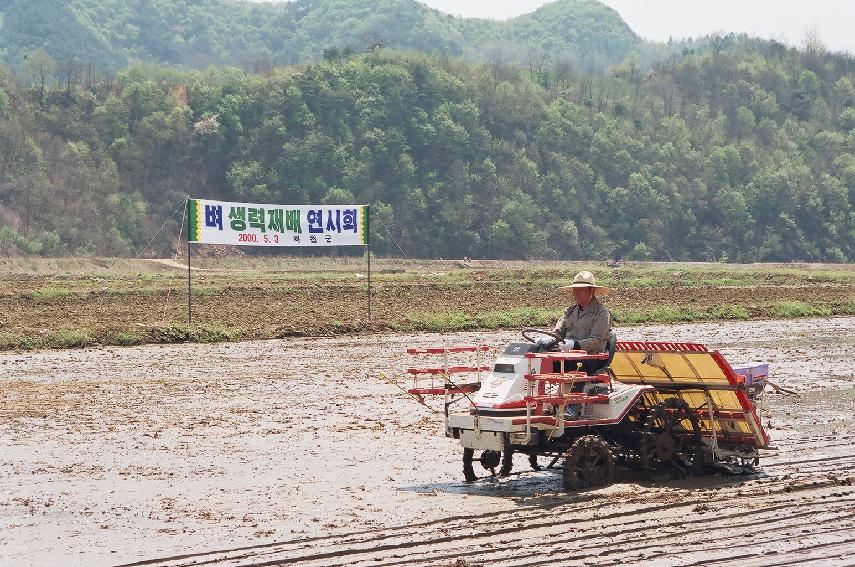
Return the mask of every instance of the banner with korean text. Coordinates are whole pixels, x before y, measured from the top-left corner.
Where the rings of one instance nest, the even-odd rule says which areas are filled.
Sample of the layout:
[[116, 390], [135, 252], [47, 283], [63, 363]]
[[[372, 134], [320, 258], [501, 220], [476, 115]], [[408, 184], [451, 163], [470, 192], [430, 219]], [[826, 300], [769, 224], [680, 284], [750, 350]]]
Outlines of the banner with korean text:
[[369, 244], [370, 236], [368, 207], [360, 205], [301, 206], [238, 203], [190, 198], [188, 202], [188, 239], [189, 243], [282, 247], [305, 246], [364, 246]]

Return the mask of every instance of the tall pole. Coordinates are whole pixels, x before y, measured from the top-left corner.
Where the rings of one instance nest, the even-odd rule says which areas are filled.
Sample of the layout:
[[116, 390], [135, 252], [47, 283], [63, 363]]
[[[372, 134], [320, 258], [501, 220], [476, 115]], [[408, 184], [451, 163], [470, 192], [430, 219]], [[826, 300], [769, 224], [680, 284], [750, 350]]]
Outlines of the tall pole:
[[366, 208], [366, 221], [365, 226], [366, 236], [365, 241], [366, 243], [365, 250], [367, 261], [368, 296], [367, 300], [368, 310], [368, 320], [370, 324], [372, 320], [371, 299], [371, 261], [370, 238], [370, 212], [371, 208], [369, 204]]
[[191, 244], [188, 240], [187, 247], [187, 258], [188, 292], [188, 327], [192, 325], [192, 297], [191, 274]]
[[366, 248], [367, 264], [368, 274], [368, 320], [370, 324], [372, 320], [371, 299], [371, 256], [370, 245], [367, 245]]
[[195, 209], [191, 209], [191, 202], [189, 194], [187, 200], [188, 205], [187, 208], [188, 235], [187, 250], [187, 258], [188, 312], [188, 327], [192, 326], [192, 295], [191, 272], [191, 242], [195, 229], [195, 225], [191, 224], [196, 221]]

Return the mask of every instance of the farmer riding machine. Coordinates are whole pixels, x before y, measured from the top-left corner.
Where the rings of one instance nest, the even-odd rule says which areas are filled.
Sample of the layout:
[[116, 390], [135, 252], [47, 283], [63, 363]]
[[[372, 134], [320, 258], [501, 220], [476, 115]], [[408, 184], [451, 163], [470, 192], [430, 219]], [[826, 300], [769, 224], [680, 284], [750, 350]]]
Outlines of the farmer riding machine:
[[[490, 367], [481, 364], [487, 346], [407, 350], [412, 355], [442, 355], [442, 367], [410, 369], [414, 387], [408, 390], [413, 396], [436, 395], [444, 396], [445, 436], [459, 440], [463, 448], [463, 470], [466, 481], [477, 480], [476, 464], [495, 475], [510, 475], [514, 454], [526, 454], [533, 469], [540, 470], [539, 457], [550, 458], [549, 469], [563, 459], [564, 487], [569, 490], [612, 484], [618, 466], [648, 471], [654, 479], [699, 474], [713, 468], [736, 472], [748, 470], [759, 461], [759, 449], [767, 447], [769, 441], [755, 407], [755, 397], [762, 394], [767, 365], [750, 365], [733, 369], [720, 353], [697, 343], [617, 341], [613, 332], [608, 341], [608, 352], [593, 355], [582, 351], [556, 352], [560, 337], [545, 331], [525, 329], [521, 341], [508, 343]], [[453, 365], [450, 359], [468, 352], [477, 358], [475, 366]], [[430, 376], [431, 385], [424, 385], [425, 376]]]

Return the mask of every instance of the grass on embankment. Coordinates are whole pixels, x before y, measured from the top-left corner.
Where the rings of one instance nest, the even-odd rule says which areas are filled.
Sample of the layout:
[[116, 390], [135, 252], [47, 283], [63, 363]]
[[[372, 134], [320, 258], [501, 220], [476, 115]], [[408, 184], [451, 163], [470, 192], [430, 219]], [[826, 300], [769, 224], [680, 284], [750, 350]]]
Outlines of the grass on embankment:
[[[244, 330], [217, 326], [195, 325], [191, 327], [184, 325], [167, 325], [135, 330], [94, 331], [87, 329], [66, 329], [29, 335], [0, 331], [0, 350], [56, 349], [101, 346], [131, 346], [144, 344], [209, 343], [242, 340], [249, 334]], [[783, 301], [759, 307], [729, 307], [698, 309], [686, 306], [674, 307], [657, 307], [647, 310], [611, 309], [617, 327], [650, 323], [681, 323], [705, 321], [733, 321], [755, 319], [788, 319], [802, 317], [828, 317], [838, 315], [855, 315], [855, 300], [846, 302], [817, 305], [794, 301]], [[377, 325], [371, 329], [361, 329], [362, 333], [377, 331], [418, 332], [449, 332], [500, 329], [520, 329], [526, 327], [550, 328], [559, 315], [556, 310], [530, 307], [522, 307], [503, 311], [488, 311], [472, 315], [459, 310], [440, 313], [410, 313], [401, 321]], [[277, 338], [273, 335], [260, 335], [256, 333], [251, 338]], [[351, 327], [342, 332], [352, 333], [360, 331]], [[334, 324], [330, 330], [337, 332]]]
[[[27, 334], [0, 331], [0, 350], [62, 349], [101, 346], [132, 346], [145, 344], [208, 343], [235, 341], [247, 338], [262, 339], [278, 338], [271, 334], [248, 333], [242, 329], [201, 325], [167, 325], [138, 330], [124, 330], [94, 331], [87, 329], [63, 329], [35, 334]], [[615, 325], [619, 327], [649, 323], [682, 323], [706, 321], [734, 321], [754, 319], [789, 319], [803, 317], [825, 317], [855, 314], [855, 301], [822, 305], [817, 305], [793, 301], [781, 301], [773, 304], [749, 309], [742, 307], [719, 307], [707, 309], [698, 309], [686, 306], [672, 307], [656, 307], [646, 310], [612, 309]], [[338, 328], [331, 324], [330, 332], [362, 333], [381, 331], [414, 332], [448, 332], [502, 329], [520, 329], [526, 327], [550, 328], [560, 314], [554, 309], [523, 307], [502, 311], [488, 311], [472, 315], [459, 310], [440, 313], [410, 313], [401, 321], [375, 325], [372, 329]]]
[[0, 331], [0, 350], [61, 349], [100, 346], [132, 346], [146, 344], [168, 344], [189, 342], [200, 343], [214, 343], [240, 340], [244, 334], [242, 330], [205, 326], [168, 325], [140, 330], [102, 331], [94, 331], [80, 328], [66, 329], [34, 335]]
[[[783, 319], [809, 317], [855, 315], [855, 299], [848, 302], [817, 305], [793, 301], [783, 301], [768, 305], [750, 308], [740, 307], [719, 307], [707, 309], [698, 309], [686, 306], [672, 307], [656, 307], [646, 310], [611, 309], [615, 325], [622, 326], [650, 323], [679, 323], [709, 321], [763, 319]], [[552, 309], [520, 308], [506, 311], [492, 311], [470, 316], [461, 311], [409, 314], [405, 322], [392, 325], [392, 330], [408, 332], [428, 331], [433, 332], [449, 332], [482, 329], [509, 329], [527, 327], [547, 327], [552, 325], [561, 314]]]
[[[95, 331], [83, 328], [69, 328], [32, 334], [0, 331], [0, 350], [60, 349], [102, 346], [132, 346], [145, 344], [204, 343], [235, 341], [247, 338], [260, 339], [280, 338], [275, 334], [218, 326], [194, 325], [190, 327], [176, 324], [129, 330], [105, 330]], [[687, 306], [669, 307], [653, 307], [647, 310], [611, 309], [616, 326], [714, 321], [728, 321], [758, 319], [782, 319], [855, 315], [855, 299], [847, 302], [824, 304], [811, 304], [795, 301], [782, 301], [768, 305], [751, 307], [721, 307], [698, 309]], [[372, 327], [330, 324], [330, 333], [361, 334], [386, 331], [405, 332], [454, 332], [474, 330], [517, 329], [528, 327], [550, 328], [561, 313], [553, 309], [524, 307], [470, 314], [458, 310], [439, 313], [409, 313], [402, 320], [377, 324]]]
[[35, 301], [50, 300], [75, 295], [79, 293], [69, 289], [49, 287], [29, 292], [23, 294], [24, 298]]

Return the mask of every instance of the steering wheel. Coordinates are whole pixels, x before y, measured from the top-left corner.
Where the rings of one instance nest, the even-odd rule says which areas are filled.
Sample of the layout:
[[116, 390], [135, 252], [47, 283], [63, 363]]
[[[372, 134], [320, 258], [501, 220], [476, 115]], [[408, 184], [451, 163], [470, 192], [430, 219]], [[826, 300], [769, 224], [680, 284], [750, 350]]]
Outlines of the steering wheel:
[[544, 335], [553, 339], [554, 340], [544, 345], [544, 350], [553, 347], [563, 340], [563, 338], [555, 333], [548, 331], [532, 328], [526, 328], [521, 333], [522, 337], [529, 342], [533, 343], [537, 340], [530, 335], [537, 334]]

